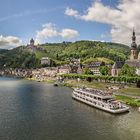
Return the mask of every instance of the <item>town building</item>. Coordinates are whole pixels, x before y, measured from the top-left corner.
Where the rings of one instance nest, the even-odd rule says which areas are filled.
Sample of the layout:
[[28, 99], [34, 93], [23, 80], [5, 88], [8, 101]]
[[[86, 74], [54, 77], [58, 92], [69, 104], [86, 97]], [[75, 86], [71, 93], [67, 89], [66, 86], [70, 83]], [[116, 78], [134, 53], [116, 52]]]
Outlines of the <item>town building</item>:
[[111, 70], [111, 75], [114, 76], [118, 76], [120, 72], [122, 67], [123, 67], [124, 63], [125, 62], [119, 61], [118, 61], [114, 63]]
[[41, 60], [41, 65], [45, 65], [50, 66], [51, 65], [51, 61], [50, 58], [46, 57], [42, 57]]
[[61, 76], [61, 74], [69, 74], [71, 69], [69, 65], [63, 65], [65, 66], [61, 66], [58, 68], [58, 72]]
[[48, 79], [49, 77], [53, 77], [52, 78], [57, 76], [58, 72], [58, 68], [56, 67], [45, 67], [47, 68], [36, 69], [32, 70], [32, 77], [36, 79], [41, 80], [41, 81], [44, 80]]
[[100, 62], [96, 61], [98, 62], [91, 62], [88, 66], [88, 68], [92, 71], [94, 75], [101, 75], [100, 70], [99, 70], [101, 66], [105, 66], [105, 63], [104, 62]]
[[70, 60], [70, 65], [69, 63], [70, 69], [70, 73], [76, 73], [81, 74], [82, 72], [82, 67], [81, 60], [79, 59], [74, 59], [74, 58]]
[[82, 74], [83, 72], [83, 65], [81, 63], [78, 65], [77, 72], [78, 74]]

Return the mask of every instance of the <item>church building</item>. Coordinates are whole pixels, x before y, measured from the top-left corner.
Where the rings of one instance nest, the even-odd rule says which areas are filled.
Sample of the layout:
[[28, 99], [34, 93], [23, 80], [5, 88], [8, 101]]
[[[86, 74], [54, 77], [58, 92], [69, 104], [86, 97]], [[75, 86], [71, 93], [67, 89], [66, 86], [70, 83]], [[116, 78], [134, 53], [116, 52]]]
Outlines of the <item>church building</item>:
[[131, 50], [130, 59], [128, 60], [126, 60], [125, 64], [127, 64], [131, 67], [135, 67], [136, 69], [136, 74], [139, 75], [140, 75], [140, 52], [138, 50], [136, 42], [136, 37], [134, 29], [133, 32], [132, 39]]
[[136, 41], [136, 37], [135, 32], [133, 29], [132, 39], [131, 50], [130, 59], [125, 61], [125, 63], [123, 62], [119, 61], [114, 63], [113, 67], [112, 65], [111, 74], [113, 76], [118, 76], [120, 71], [121, 71], [121, 69], [123, 66], [125, 64], [129, 65], [131, 67], [135, 67], [136, 69], [136, 74], [139, 75], [140, 75], [140, 53], [137, 47]]

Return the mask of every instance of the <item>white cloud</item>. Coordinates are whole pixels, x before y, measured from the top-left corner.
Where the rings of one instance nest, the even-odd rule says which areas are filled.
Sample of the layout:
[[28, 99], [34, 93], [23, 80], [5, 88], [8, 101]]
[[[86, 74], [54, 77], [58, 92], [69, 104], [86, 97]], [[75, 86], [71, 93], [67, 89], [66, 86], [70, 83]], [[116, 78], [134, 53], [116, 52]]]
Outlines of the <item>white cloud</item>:
[[77, 17], [78, 15], [78, 11], [76, 10], [71, 9], [73, 8], [66, 8], [65, 14], [69, 16], [73, 16]]
[[40, 31], [37, 31], [37, 33], [36, 37], [38, 40], [42, 39], [46, 39], [52, 37], [54, 37], [58, 35], [55, 25], [51, 23], [49, 23], [41, 26], [44, 28]]
[[135, 27], [137, 36], [137, 40], [140, 40], [140, 31], [138, 31], [140, 28], [140, 9], [139, 11], [140, 4], [140, 0], [120, 0], [116, 8], [111, 8], [110, 6], [106, 6], [100, 1], [95, 1], [87, 10], [84, 15], [79, 14], [78, 11], [71, 8], [68, 8], [70, 9], [69, 11], [76, 11], [75, 14], [68, 14], [68, 10], [69, 9], [66, 9], [65, 14], [69, 16], [72, 16], [79, 19], [87, 21], [98, 22], [102, 23], [109, 24], [112, 26], [110, 33], [112, 37], [112, 41], [117, 42], [128, 44], [132, 43], [131, 42], [131, 35], [133, 27]]
[[63, 29], [60, 33], [60, 34], [62, 37], [67, 39], [68, 38], [69, 39], [74, 38], [78, 36], [79, 36], [79, 35], [78, 31], [71, 29]]
[[61, 37], [65, 39], [71, 39], [77, 37], [79, 35], [78, 31], [77, 31], [73, 29], [66, 28], [62, 29], [59, 30], [55, 24], [51, 23], [47, 23], [47, 24], [42, 25], [42, 30], [38, 31], [37, 32], [35, 42], [40, 43], [44, 40], [45, 40], [49, 38], [56, 37]]
[[5, 36], [5, 37], [1, 35], [0, 36], [0, 48], [7, 49], [9, 49], [14, 48], [21, 45], [22, 43], [22, 39], [21, 41], [18, 37], [12, 36]]

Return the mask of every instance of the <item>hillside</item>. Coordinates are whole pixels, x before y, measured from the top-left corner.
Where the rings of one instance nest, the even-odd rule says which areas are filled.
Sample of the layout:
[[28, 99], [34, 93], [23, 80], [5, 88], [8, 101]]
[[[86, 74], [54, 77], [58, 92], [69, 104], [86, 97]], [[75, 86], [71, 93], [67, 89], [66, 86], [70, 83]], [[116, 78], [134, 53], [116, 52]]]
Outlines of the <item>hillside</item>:
[[79, 41], [72, 43], [68, 43], [52, 44], [41, 45], [38, 47], [44, 51], [40, 51], [36, 52], [36, 56], [39, 58], [44, 57], [42, 56], [47, 56], [53, 59], [61, 61], [65, 61], [69, 58], [81, 58], [82, 63], [88, 59], [96, 58], [98, 57], [103, 58], [107, 58], [114, 61], [120, 60], [124, 60], [123, 61], [127, 59], [129, 55], [129, 51], [130, 51], [128, 46], [120, 44], [114, 43], [110, 43], [91, 41]]
[[74, 58], [80, 58], [82, 63], [88, 63], [91, 61], [95, 61], [99, 60], [100, 61], [104, 61], [107, 63], [113, 63], [113, 61], [122, 60], [124, 61], [128, 58], [130, 50], [128, 46], [122, 44], [112, 43], [101, 42], [91, 41], [78, 41], [73, 43], [69, 42], [57, 43], [48, 43], [40, 45], [39, 45], [37, 50], [33, 53], [27, 52], [26, 47], [24, 46], [18, 47], [14, 49], [10, 50], [0, 50], [0, 68], [6, 67], [19, 68], [33, 68], [40, 67], [40, 59], [43, 57], [49, 57], [53, 60], [55, 61], [56, 65], [64, 64], [69, 62], [69, 59]]
[[21, 46], [16, 48], [15, 48], [11, 50], [0, 51], [0, 69], [5, 68], [35, 68], [39, 66], [40, 61], [36, 58], [35, 54], [32, 54], [26, 51], [25, 50], [25, 46]]

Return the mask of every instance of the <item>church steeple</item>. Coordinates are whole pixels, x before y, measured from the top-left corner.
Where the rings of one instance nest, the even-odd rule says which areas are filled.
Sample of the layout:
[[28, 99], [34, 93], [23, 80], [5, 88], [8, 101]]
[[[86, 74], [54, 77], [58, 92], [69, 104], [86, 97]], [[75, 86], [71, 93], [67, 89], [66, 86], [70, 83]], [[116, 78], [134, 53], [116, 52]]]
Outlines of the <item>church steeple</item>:
[[135, 42], [136, 41], [135, 30], [133, 28], [133, 32], [132, 41]]
[[132, 41], [131, 48], [133, 49], [137, 49], [136, 39], [135, 30], [133, 28]]
[[130, 59], [133, 60], [137, 60], [138, 58], [138, 51], [137, 47], [136, 40], [135, 30], [133, 29], [132, 39], [131, 50], [131, 54]]

